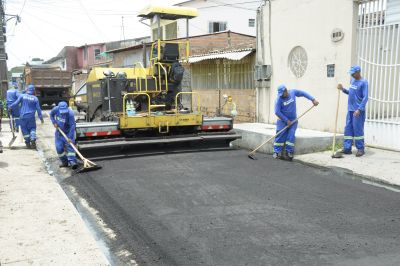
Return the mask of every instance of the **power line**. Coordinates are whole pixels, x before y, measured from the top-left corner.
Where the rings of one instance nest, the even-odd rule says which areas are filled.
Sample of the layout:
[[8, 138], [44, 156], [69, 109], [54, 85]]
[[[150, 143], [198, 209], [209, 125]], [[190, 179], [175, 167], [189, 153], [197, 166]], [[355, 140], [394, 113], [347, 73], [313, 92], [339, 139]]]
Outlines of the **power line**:
[[108, 35], [103, 34], [103, 33], [97, 25], [92, 19], [88, 11], [84, 5], [81, 0], [78, 0], [78, 1], [85, 12], [88, 18], [91, 22], [92, 24], [97, 30], [100, 34], [102, 36], [108, 37], [106, 36]]
[[251, 9], [243, 7], [237, 6], [235, 5], [241, 4], [254, 3], [258, 3], [261, 1], [260, 0], [256, 1], [249, 1], [245, 2], [229, 3], [231, 4], [215, 1], [210, 1], [216, 3], [220, 3], [222, 4], [212, 6], [200, 7], [196, 9], [204, 9], [218, 7], [222, 6], [226, 6], [234, 8], [243, 9], [247, 10], [256, 11], [256, 9]]

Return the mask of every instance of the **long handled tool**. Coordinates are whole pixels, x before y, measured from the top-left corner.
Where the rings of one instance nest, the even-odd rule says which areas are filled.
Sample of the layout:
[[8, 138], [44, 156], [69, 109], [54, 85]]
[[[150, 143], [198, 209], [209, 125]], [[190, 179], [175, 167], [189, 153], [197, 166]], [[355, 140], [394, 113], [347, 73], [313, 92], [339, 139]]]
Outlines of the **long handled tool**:
[[83, 162], [83, 167], [76, 171], [79, 172], [79, 173], [92, 171], [100, 169], [102, 167], [89, 160], [84, 157], [79, 151], [73, 143], [60, 128], [57, 127], [57, 129], [60, 133], [68, 142], [78, 155], [79, 157]]
[[[277, 133], [276, 134], [265, 141], [256, 148], [249, 153], [248, 156], [251, 159], [255, 160], [257, 159], [255, 156], [256, 151], [258, 150], [270, 141], [276, 137], [290, 127], [290, 124], [282, 129]], [[293, 121], [292, 122], [293, 125], [296, 122], [307, 113], [316, 106], [314, 106], [314, 105], [312, 106], [298, 117]]]
[[337, 123], [338, 119], [338, 115], [340, 99], [340, 90], [338, 90], [337, 104], [336, 113], [334, 129], [334, 133], [332, 147], [332, 153], [331, 157], [334, 158], [343, 158], [343, 154], [339, 152], [335, 152], [336, 141]]
[[12, 135], [12, 139], [10, 141], [8, 146], [11, 148], [12, 145], [15, 141], [17, 137], [17, 135], [15, 133], [14, 121], [15, 121], [12, 115], [10, 113], [9, 116], [10, 120], [10, 124]]

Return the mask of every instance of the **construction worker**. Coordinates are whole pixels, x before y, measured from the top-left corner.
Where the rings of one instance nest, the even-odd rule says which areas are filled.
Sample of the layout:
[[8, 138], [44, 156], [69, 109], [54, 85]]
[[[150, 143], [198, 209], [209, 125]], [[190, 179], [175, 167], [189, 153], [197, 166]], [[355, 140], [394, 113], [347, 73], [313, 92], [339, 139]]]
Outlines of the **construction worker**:
[[346, 118], [346, 123], [344, 131], [344, 136], [343, 149], [341, 152], [345, 154], [352, 154], [352, 150], [353, 140], [354, 140], [357, 151], [356, 156], [359, 157], [365, 155], [364, 144], [364, 133], [365, 111], [366, 106], [368, 99], [368, 81], [361, 77], [361, 69], [359, 65], [355, 65], [350, 68], [349, 73], [352, 77], [349, 89], [344, 88], [342, 84], [338, 84], [337, 89], [341, 90], [343, 93], [348, 94], [348, 110]]
[[36, 149], [36, 125], [35, 114], [37, 111], [38, 116], [42, 123], [44, 123], [42, 112], [38, 99], [35, 95], [34, 97], [35, 88], [32, 84], [28, 86], [25, 94], [21, 94], [13, 104], [8, 107], [9, 113], [14, 108], [20, 104], [21, 104], [20, 114], [20, 118], [19, 122], [25, 141], [27, 148]]
[[10, 120], [10, 126], [11, 128], [11, 123], [13, 123], [13, 129], [14, 127], [15, 131], [18, 131], [19, 125], [20, 110], [20, 106], [18, 105], [14, 106], [13, 108], [9, 108], [18, 98], [20, 94], [18, 91], [16, 86], [13, 86], [13, 87], [7, 90], [6, 97], [6, 102], [7, 110], [11, 110], [12, 111], [8, 112], [8, 116], [10, 119], [12, 115], [13, 120]]
[[62, 101], [50, 111], [50, 118], [52, 123], [56, 129], [55, 136], [55, 144], [57, 153], [61, 162], [60, 167], [66, 167], [70, 166], [74, 170], [78, 168], [75, 151], [69, 143], [58, 130], [59, 129], [63, 131], [72, 143], [75, 143], [75, 128], [76, 124], [75, 122], [74, 113], [68, 106], [66, 102]]
[[[304, 97], [310, 100], [316, 106], [320, 103], [313, 97], [307, 93], [303, 91], [294, 89], [288, 90], [284, 84], [278, 86], [278, 96], [275, 103], [275, 113], [278, 118], [276, 132], [278, 132], [284, 128], [284, 127], [289, 126], [287, 130], [278, 135], [275, 139], [274, 146], [274, 150], [273, 157], [279, 159], [284, 158], [282, 159], [292, 160], [293, 158], [295, 143], [295, 134], [297, 127], [297, 122], [293, 123], [292, 121], [296, 119], [297, 116], [296, 111], [296, 97]], [[286, 154], [284, 155], [281, 153], [285, 145]]]

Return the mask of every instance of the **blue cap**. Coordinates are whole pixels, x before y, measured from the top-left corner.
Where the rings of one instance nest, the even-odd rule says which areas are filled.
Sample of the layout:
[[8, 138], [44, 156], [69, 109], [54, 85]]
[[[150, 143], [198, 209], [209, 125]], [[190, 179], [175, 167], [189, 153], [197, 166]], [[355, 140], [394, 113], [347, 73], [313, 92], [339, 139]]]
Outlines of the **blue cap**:
[[282, 84], [278, 86], [278, 91], [277, 89], [278, 93], [278, 97], [281, 97], [286, 89], [286, 86], [283, 84]]
[[60, 114], [61, 113], [67, 113], [68, 111], [68, 106], [66, 102], [65, 101], [60, 101], [62, 102], [59, 102], [58, 106]]
[[360, 66], [356, 65], [353, 65], [348, 72], [348, 74], [352, 75], [357, 72], [360, 72], [361, 70]]
[[35, 88], [33, 84], [31, 84], [27, 87], [26, 91], [30, 94], [33, 94], [35, 92]]

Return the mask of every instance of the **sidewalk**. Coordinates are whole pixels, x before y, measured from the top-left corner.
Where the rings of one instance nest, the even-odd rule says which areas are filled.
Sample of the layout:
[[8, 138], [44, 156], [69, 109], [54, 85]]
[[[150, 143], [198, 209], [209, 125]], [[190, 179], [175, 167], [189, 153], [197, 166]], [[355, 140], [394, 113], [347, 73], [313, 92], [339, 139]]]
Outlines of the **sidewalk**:
[[23, 264], [44, 265], [109, 265], [107, 259], [101, 252], [96, 242], [74, 207], [54, 177], [49, 175], [44, 168], [42, 160], [36, 151], [24, 149], [24, 144], [15, 140], [14, 149], [8, 149], [8, 144], [11, 137], [11, 133], [7, 124], [7, 120], [3, 120], [3, 129], [0, 133], [0, 139], [3, 143], [4, 149], [0, 157], [0, 265], [19, 265]]
[[[268, 139], [276, 134], [276, 125], [261, 123], [242, 123], [240, 124], [235, 124], [234, 128], [236, 132], [242, 135], [242, 138], [233, 142], [234, 147], [252, 150]], [[307, 154], [307, 153], [324, 151], [331, 147], [333, 134], [331, 133], [298, 128], [296, 132], [296, 154]], [[260, 148], [257, 152], [272, 154], [274, 141], [273, 138], [270, 142]], [[340, 142], [343, 138], [343, 134], [338, 134], [336, 139]]]
[[396, 152], [372, 148], [367, 147], [365, 155], [361, 157], [355, 157], [355, 151], [353, 148], [353, 155], [344, 155], [344, 158], [336, 159], [331, 158], [332, 153], [329, 151], [314, 153], [299, 155], [295, 156], [295, 160], [315, 166], [328, 168], [341, 169], [345, 170], [345, 171], [372, 181], [391, 185], [400, 186], [400, 152]]

